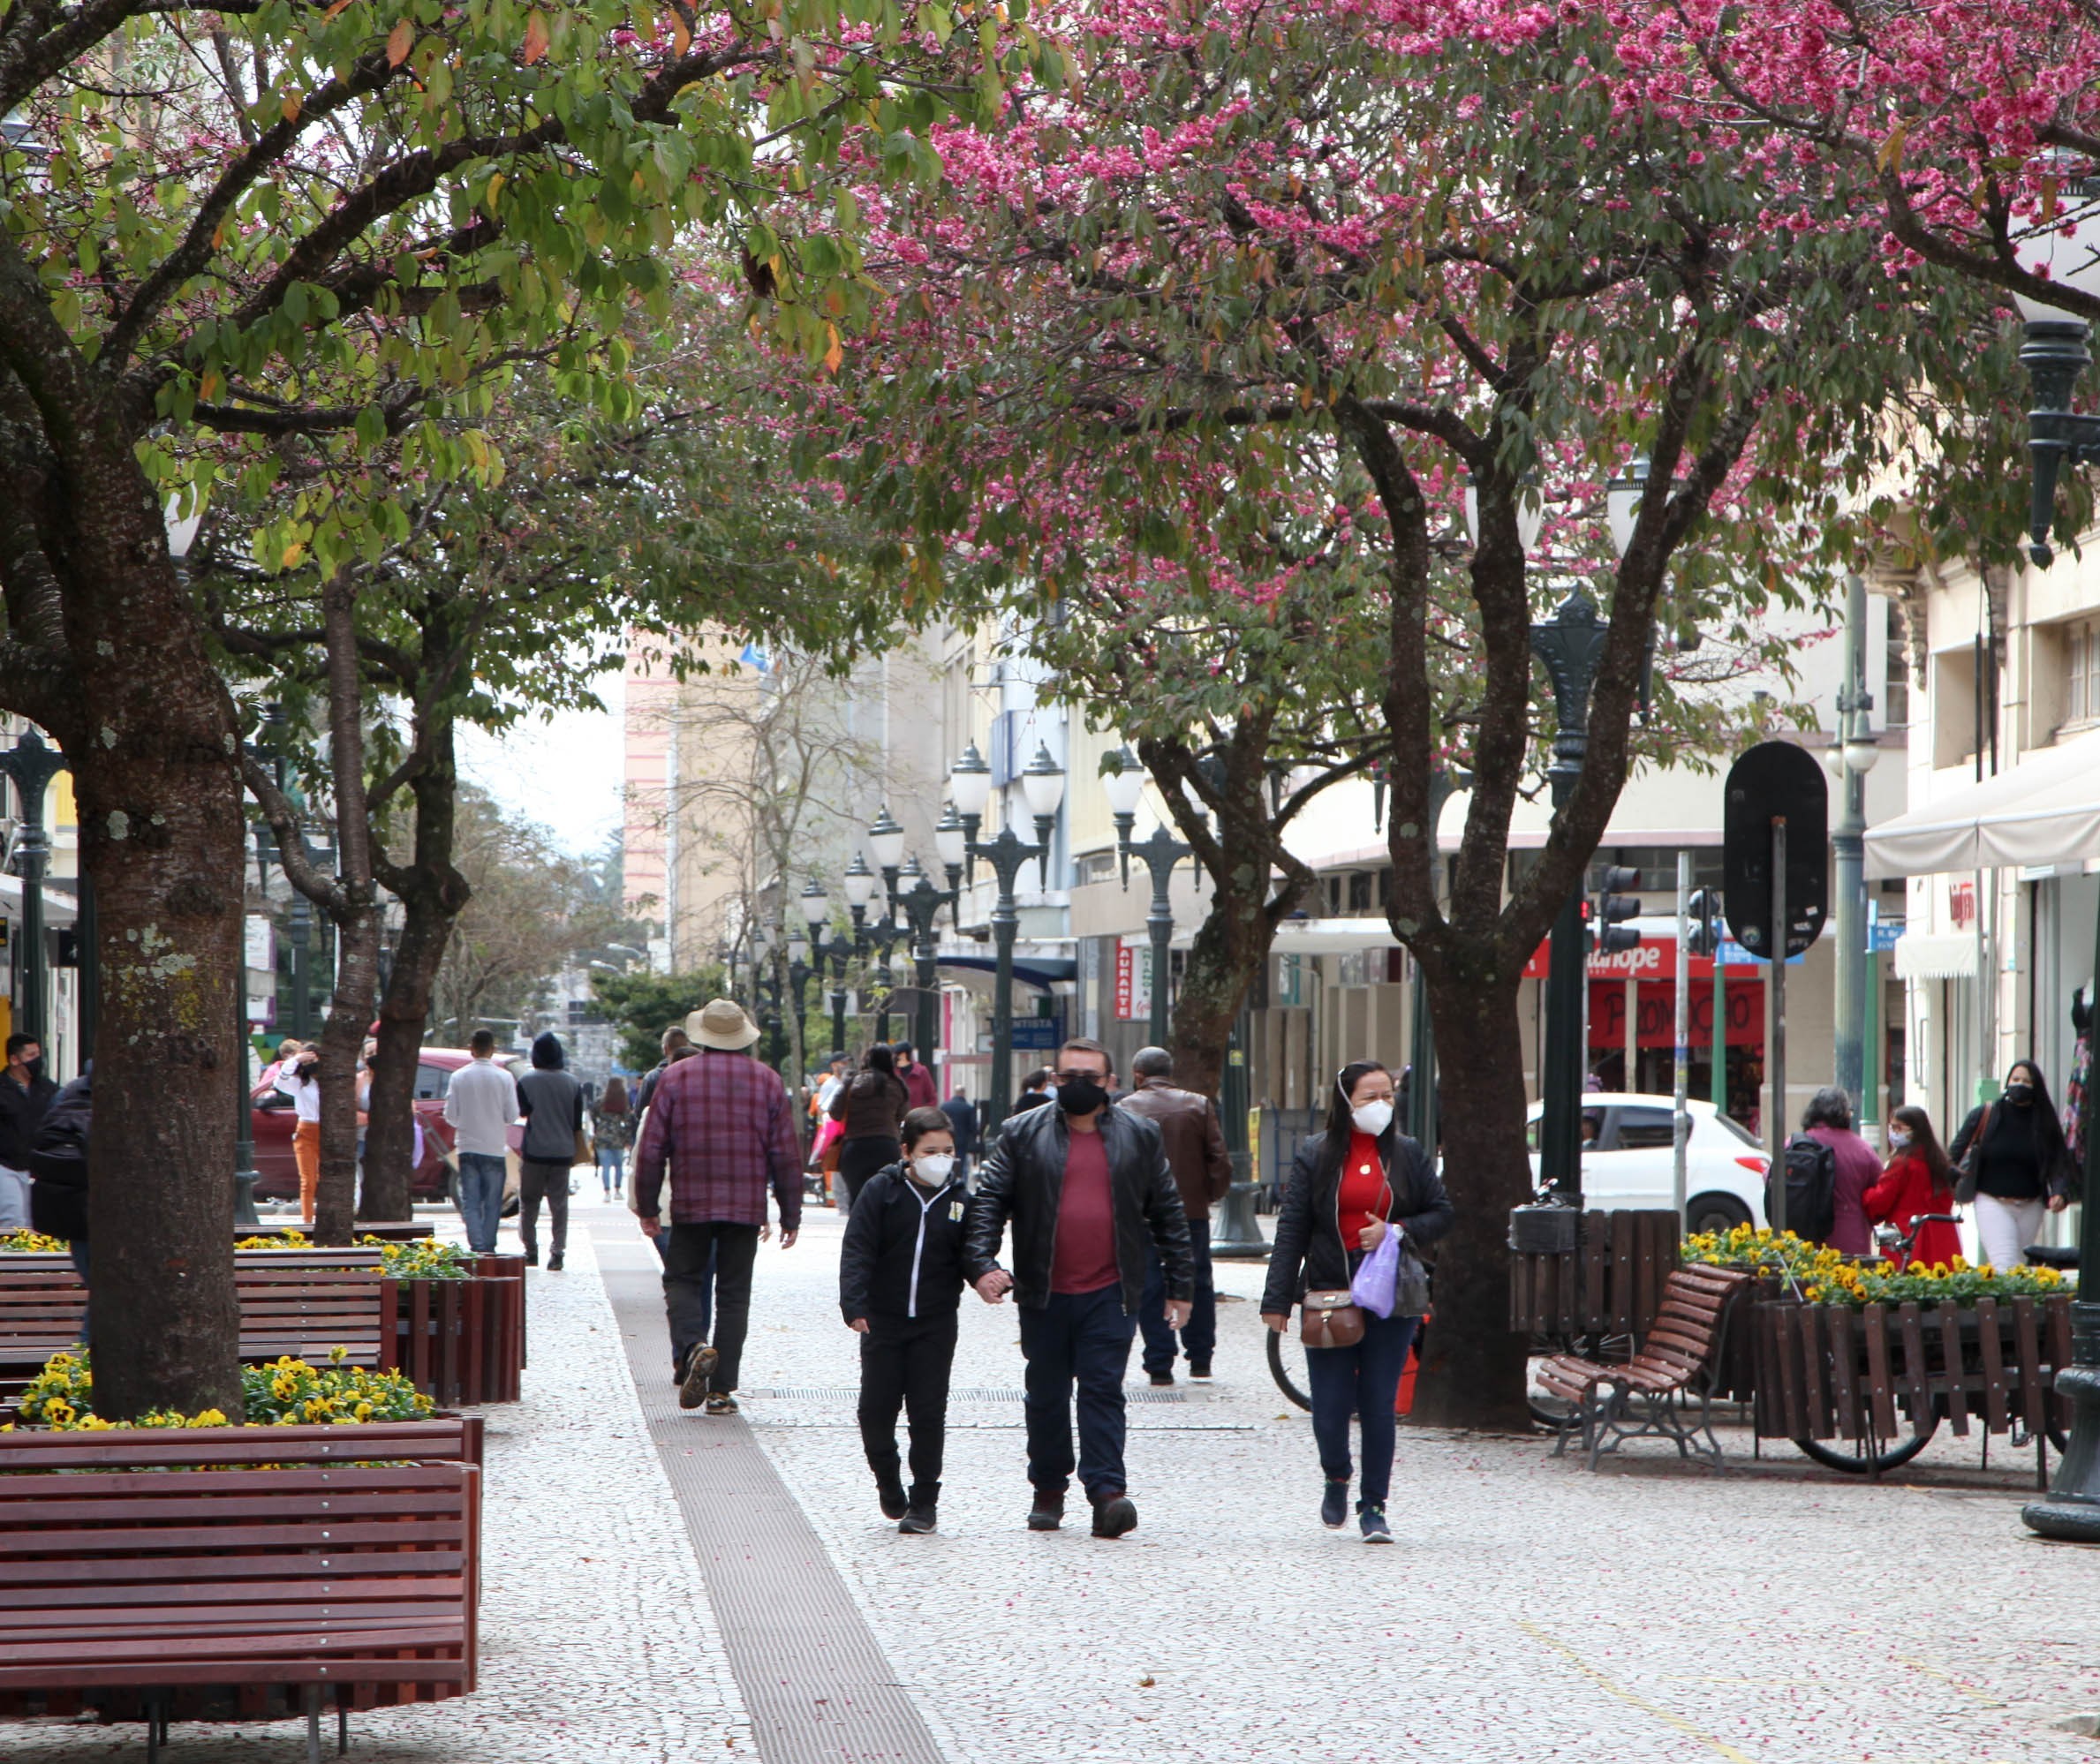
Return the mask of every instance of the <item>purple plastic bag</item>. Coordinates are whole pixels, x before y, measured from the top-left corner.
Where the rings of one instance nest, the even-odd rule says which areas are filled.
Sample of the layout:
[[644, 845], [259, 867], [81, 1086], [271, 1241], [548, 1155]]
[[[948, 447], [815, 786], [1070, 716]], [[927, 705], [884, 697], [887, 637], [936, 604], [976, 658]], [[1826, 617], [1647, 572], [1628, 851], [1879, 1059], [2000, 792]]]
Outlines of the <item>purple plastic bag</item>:
[[1376, 1248], [1363, 1259], [1351, 1282], [1351, 1295], [1356, 1303], [1381, 1319], [1389, 1318], [1394, 1313], [1402, 1233], [1390, 1225]]

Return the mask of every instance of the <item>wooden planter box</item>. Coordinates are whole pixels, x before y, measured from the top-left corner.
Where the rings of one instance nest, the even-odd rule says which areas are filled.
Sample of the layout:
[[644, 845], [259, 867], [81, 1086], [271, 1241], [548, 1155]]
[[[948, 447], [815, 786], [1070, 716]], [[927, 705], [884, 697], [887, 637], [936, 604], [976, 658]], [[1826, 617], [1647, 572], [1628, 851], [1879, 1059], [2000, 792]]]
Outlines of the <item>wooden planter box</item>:
[[1973, 1419], [1990, 1433], [2006, 1433], [2016, 1420], [2033, 1432], [2069, 1426], [2070, 1405], [2054, 1393], [2055, 1370], [2071, 1361], [2070, 1296], [1979, 1300], [1973, 1309], [1955, 1304], [1847, 1307], [1782, 1301], [1756, 1304], [1750, 1331], [1756, 1359], [1756, 1429], [1760, 1437], [1888, 1441], [1915, 1432], [1918, 1419], [1944, 1414], [1957, 1436], [1968, 1436]]
[[[525, 1284], [521, 1274], [497, 1270], [463, 1279], [412, 1279], [398, 1281], [394, 1367], [410, 1377], [416, 1387], [446, 1407], [517, 1401], [522, 1394], [522, 1372], [525, 1364]], [[482, 1263], [521, 1263], [520, 1257], [482, 1257]]]
[[1511, 1329], [1517, 1332], [1561, 1340], [1594, 1337], [1643, 1337], [1653, 1323], [1666, 1280], [1678, 1264], [1681, 1233], [1679, 1217], [1673, 1209], [1585, 1212], [1577, 1248], [1561, 1255], [1511, 1254]]

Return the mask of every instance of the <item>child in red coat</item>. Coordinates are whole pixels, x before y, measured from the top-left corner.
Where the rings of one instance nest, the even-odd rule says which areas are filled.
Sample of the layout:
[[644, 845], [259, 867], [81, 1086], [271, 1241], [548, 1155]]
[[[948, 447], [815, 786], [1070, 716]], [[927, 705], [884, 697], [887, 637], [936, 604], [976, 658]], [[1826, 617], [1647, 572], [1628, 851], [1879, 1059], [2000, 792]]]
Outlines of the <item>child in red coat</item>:
[[[1907, 1233], [1917, 1215], [1954, 1212], [1953, 1172], [1924, 1110], [1906, 1105], [1892, 1112], [1889, 1136], [1891, 1155], [1882, 1178], [1863, 1195], [1863, 1208], [1871, 1224], [1888, 1222]], [[1907, 1262], [1922, 1269], [1953, 1262], [1961, 1250], [1958, 1231], [1953, 1225], [1935, 1222], [1918, 1227]], [[1893, 1248], [1886, 1253], [1892, 1262], [1900, 1259]]]

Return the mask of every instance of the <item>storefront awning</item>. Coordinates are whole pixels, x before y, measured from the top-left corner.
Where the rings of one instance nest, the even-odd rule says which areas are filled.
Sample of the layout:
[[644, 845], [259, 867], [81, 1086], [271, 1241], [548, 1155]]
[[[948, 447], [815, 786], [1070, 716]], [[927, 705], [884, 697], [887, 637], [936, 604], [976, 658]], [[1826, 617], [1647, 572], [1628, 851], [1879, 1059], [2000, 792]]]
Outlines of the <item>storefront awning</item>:
[[1917, 980], [1974, 977], [1978, 971], [1977, 939], [1973, 932], [1947, 935], [1906, 934], [1893, 946], [1895, 973], [1900, 979]]
[[2030, 755], [1998, 775], [1949, 793], [1866, 833], [1866, 870], [1870, 877], [1885, 878], [1963, 871], [1994, 866], [2034, 866], [2100, 855], [2100, 732]]
[[[1271, 946], [1271, 954], [1280, 955], [1335, 955], [1400, 947], [1400, 943], [1384, 917], [1367, 916], [1353, 918], [1305, 919], [1288, 918], [1279, 926]], [[1177, 928], [1171, 945], [1176, 950], [1187, 950], [1193, 946], [1195, 928]]]

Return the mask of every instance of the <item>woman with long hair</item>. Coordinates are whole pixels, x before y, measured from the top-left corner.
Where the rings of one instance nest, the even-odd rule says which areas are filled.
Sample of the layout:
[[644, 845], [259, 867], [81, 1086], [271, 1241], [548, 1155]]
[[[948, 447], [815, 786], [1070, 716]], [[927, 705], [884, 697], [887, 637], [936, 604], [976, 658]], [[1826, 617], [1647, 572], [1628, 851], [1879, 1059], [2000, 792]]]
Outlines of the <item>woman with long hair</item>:
[[[1264, 1323], [1280, 1333], [1289, 1325], [1291, 1308], [1311, 1293], [1347, 1289], [1363, 1259], [1396, 1229], [1417, 1250], [1447, 1234], [1454, 1219], [1450, 1201], [1421, 1144], [1396, 1130], [1393, 1074], [1379, 1062], [1363, 1059], [1343, 1067], [1335, 1081], [1324, 1131], [1299, 1143], [1278, 1215], [1261, 1312]], [[1313, 1428], [1326, 1483], [1319, 1517], [1331, 1530], [1344, 1525], [1352, 1476], [1348, 1426], [1353, 1417], [1360, 1426], [1362, 1461], [1356, 1510], [1364, 1542], [1393, 1542], [1385, 1513], [1395, 1445], [1395, 1398], [1419, 1317], [1398, 1315], [1383, 1319], [1362, 1310], [1363, 1336], [1350, 1346], [1307, 1346]]]
[[632, 1140], [633, 1119], [629, 1093], [624, 1079], [617, 1074], [609, 1077], [601, 1092], [591, 1102], [591, 1112], [597, 1167], [604, 1198], [608, 1202], [618, 1198], [623, 1190], [625, 1158]]
[[836, 1176], [850, 1210], [863, 1183], [878, 1171], [898, 1162], [903, 1153], [898, 1133], [910, 1107], [908, 1090], [895, 1071], [894, 1055], [888, 1044], [877, 1044], [868, 1049], [861, 1067], [835, 1097], [828, 1113], [843, 1126]]
[[2025, 1247], [2038, 1240], [2046, 1212], [2061, 1211], [2068, 1203], [2075, 1177], [2061, 1124], [2038, 1065], [2023, 1058], [2010, 1067], [2000, 1098], [1970, 1112], [1949, 1150], [1957, 1169], [1972, 1169], [1975, 1180], [1973, 1215], [1979, 1240], [1979, 1260], [1997, 1269], [2021, 1266]]
[[[1960, 1251], [1958, 1227], [1940, 1221], [1913, 1227], [1919, 1216], [1954, 1211], [1953, 1169], [1934, 1131], [1928, 1113], [1920, 1107], [1904, 1106], [1892, 1111], [1888, 1131], [1890, 1155], [1881, 1179], [1866, 1191], [1862, 1203], [1870, 1224], [1890, 1223], [1914, 1238], [1907, 1261], [1922, 1268], [1953, 1263]], [[1900, 1260], [1892, 1248], [1885, 1253], [1892, 1262]]]

